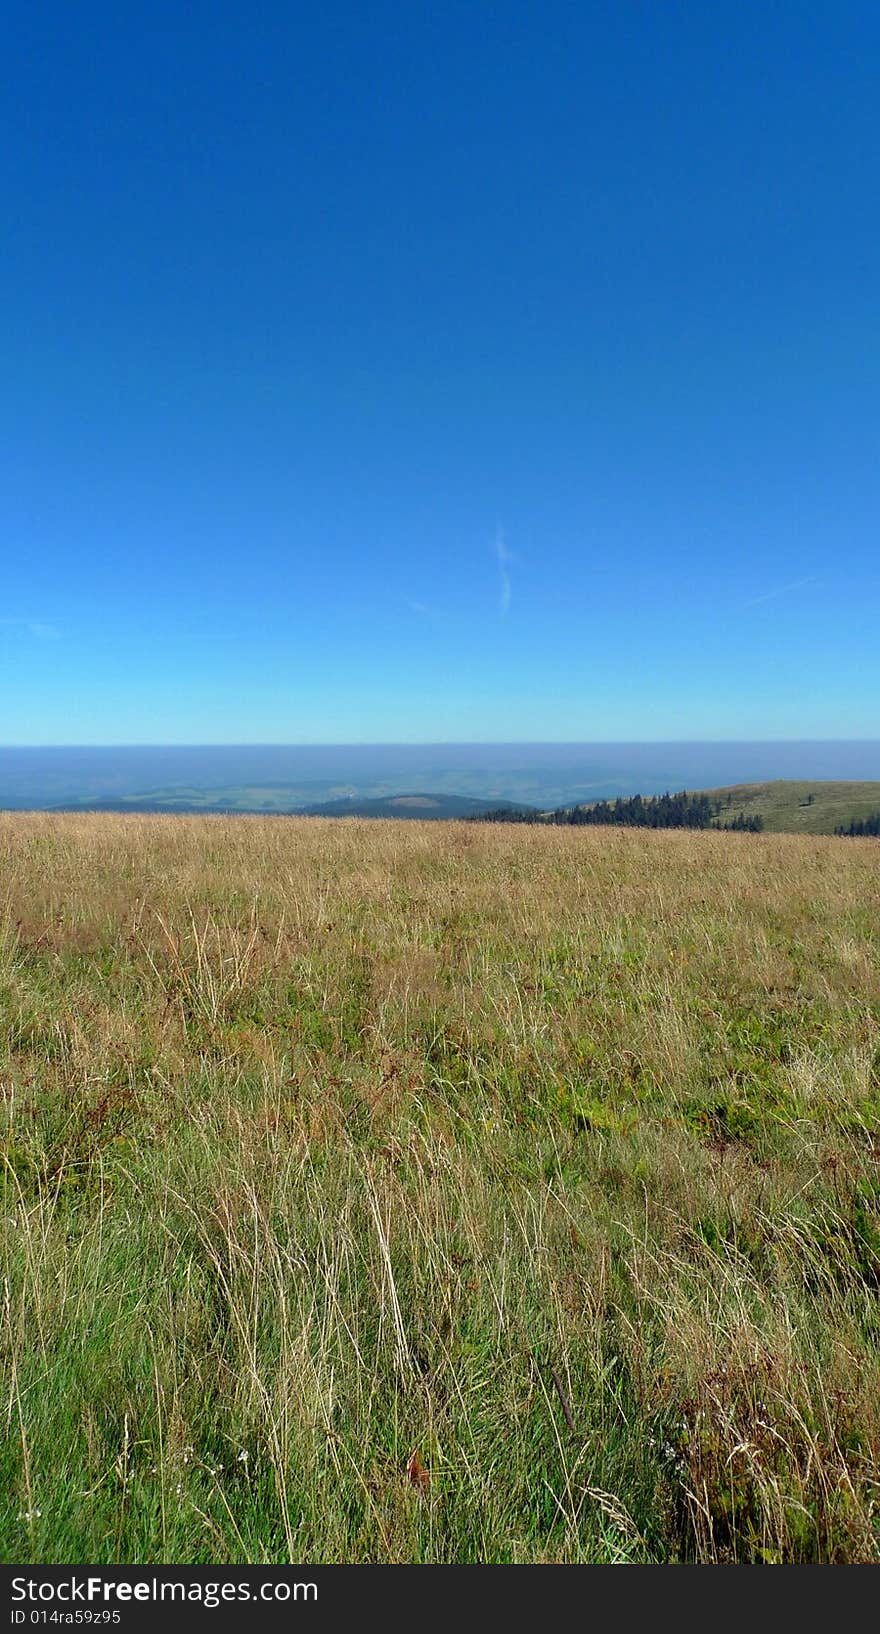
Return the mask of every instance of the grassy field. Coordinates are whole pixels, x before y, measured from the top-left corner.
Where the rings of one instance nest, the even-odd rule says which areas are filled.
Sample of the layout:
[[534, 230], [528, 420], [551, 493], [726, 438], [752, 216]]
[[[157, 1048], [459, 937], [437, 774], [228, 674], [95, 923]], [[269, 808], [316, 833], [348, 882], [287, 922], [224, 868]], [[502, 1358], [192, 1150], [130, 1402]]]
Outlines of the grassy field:
[[0, 1535], [4, 1559], [29, 1562], [540, 1561], [856, 1562], [880, 1559], [880, 874], [877, 842], [796, 836], [247, 818], [10, 815], [0, 818], [4, 1310], [0, 1343], [5, 1384]]
[[739, 815], [760, 815], [767, 831], [813, 834], [833, 834], [835, 828], [846, 825], [854, 818], [862, 819], [880, 810], [880, 782], [810, 781], [803, 782], [780, 780], [765, 783], [747, 784], [708, 792], [724, 801], [719, 820], [726, 822]]

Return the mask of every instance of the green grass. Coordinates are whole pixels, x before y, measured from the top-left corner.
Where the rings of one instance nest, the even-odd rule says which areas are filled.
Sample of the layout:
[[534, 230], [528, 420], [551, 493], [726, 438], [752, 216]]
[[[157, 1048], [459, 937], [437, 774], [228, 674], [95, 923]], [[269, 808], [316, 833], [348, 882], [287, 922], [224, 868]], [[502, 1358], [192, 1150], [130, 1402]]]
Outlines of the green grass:
[[880, 1175], [880, 886], [874, 842], [782, 836], [384, 822], [25, 815], [0, 817], [0, 1060], [6, 1436], [0, 1456], [0, 1534], [4, 1559], [38, 1562], [551, 1561], [845, 1562], [880, 1559]]
[[707, 792], [723, 800], [719, 821], [726, 822], [739, 815], [760, 815], [767, 831], [812, 834], [833, 834], [837, 826], [845, 826], [854, 818], [863, 818], [880, 810], [880, 782], [808, 781], [779, 781], [740, 785]]

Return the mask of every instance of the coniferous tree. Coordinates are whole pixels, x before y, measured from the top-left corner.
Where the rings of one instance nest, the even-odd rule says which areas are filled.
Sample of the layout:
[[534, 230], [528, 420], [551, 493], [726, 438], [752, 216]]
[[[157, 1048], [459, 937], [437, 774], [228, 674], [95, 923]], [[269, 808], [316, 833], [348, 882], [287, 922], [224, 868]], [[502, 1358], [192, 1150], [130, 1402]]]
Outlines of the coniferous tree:
[[880, 837], [880, 811], [868, 815], [863, 819], [853, 819], [848, 825], [836, 827], [834, 832], [836, 836], [857, 837]]
[[660, 828], [691, 828], [704, 829], [712, 827], [717, 810], [708, 795], [683, 791], [673, 794], [668, 793], [658, 796], [617, 797], [612, 803], [604, 799], [593, 804], [559, 808], [549, 814], [512, 812], [504, 810], [486, 812], [475, 821], [518, 821], [535, 822], [548, 821], [556, 825], [577, 826], [609, 825]]

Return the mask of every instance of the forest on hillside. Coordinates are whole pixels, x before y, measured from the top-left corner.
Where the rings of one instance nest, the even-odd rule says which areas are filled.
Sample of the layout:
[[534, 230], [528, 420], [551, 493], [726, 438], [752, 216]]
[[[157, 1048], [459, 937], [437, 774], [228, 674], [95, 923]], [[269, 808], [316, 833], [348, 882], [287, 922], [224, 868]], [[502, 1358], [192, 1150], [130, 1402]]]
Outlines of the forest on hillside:
[[707, 794], [683, 791], [647, 797], [639, 795], [591, 804], [562, 807], [548, 814], [497, 808], [475, 817], [474, 821], [541, 823], [559, 825], [607, 825], [649, 828], [724, 829], [759, 833], [764, 827], [762, 816], [739, 814], [726, 823], [720, 819], [721, 803]]
[[849, 824], [836, 827], [834, 831], [836, 836], [857, 837], [880, 837], [880, 811], [876, 811], [863, 819], [853, 819]]

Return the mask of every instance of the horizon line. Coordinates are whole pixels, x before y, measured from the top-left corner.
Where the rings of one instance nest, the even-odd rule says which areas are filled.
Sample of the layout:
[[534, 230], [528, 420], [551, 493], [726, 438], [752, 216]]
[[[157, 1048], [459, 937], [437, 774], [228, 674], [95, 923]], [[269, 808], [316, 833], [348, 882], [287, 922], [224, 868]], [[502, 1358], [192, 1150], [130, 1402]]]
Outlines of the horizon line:
[[0, 753], [18, 751], [45, 751], [147, 749], [294, 749], [331, 748], [336, 749], [449, 748], [620, 747], [658, 747], [686, 745], [768, 745], [802, 743], [817, 744], [880, 744], [880, 737], [812, 736], [788, 736], [784, 737], [590, 738], [460, 739], [379, 739], [220, 741], [170, 741], [164, 740], [51, 743], [0, 743]]

